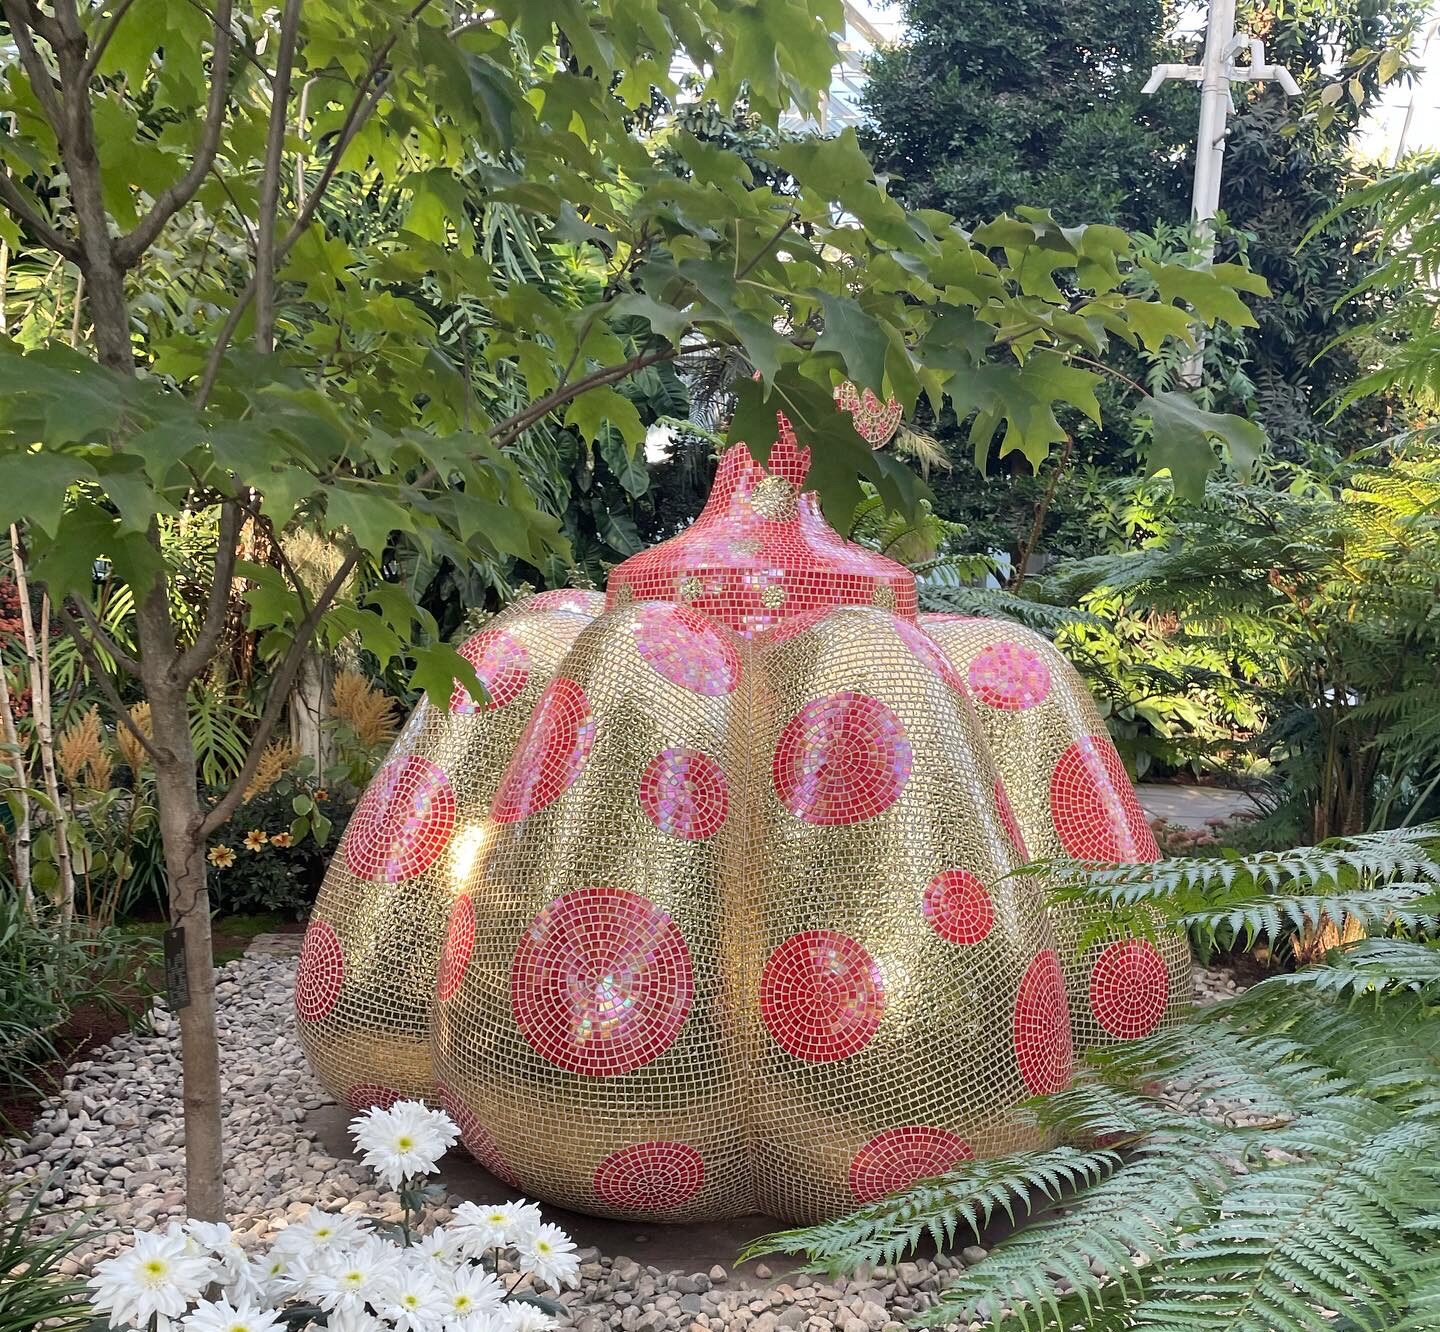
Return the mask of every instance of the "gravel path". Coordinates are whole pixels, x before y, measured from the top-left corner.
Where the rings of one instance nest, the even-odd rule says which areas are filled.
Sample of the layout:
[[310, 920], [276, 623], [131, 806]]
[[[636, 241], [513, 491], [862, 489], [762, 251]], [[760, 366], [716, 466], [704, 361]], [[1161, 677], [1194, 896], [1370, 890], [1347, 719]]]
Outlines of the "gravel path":
[[[400, 1215], [397, 1195], [377, 1189], [372, 1176], [356, 1162], [328, 1155], [306, 1123], [307, 1114], [333, 1102], [310, 1072], [293, 1031], [290, 1003], [295, 958], [254, 950], [217, 973], [229, 1200], [232, 1221], [248, 1247], [258, 1247], [312, 1205], [394, 1219]], [[79, 1271], [119, 1248], [128, 1229], [161, 1226], [183, 1215], [183, 1128], [179, 1119], [180, 1070], [178, 1025], [158, 999], [146, 1023], [71, 1068], [59, 1093], [44, 1104], [29, 1137], [7, 1143], [8, 1179], [25, 1184], [54, 1172], [44, 1203], [93, 1211], [105, 1228], [66, 1270]], [[986, 1251], [972, 1246], [953, 1256], [900, 1264], [860, 1279], [823, 1283], [803, 1275], [777, 1276], [764, 1264], [737, 1273], [722, 1265], [688, 1273], [645, 1266], [631, 1258], [582, 1251], [582, 1288], [565, 1296], [577, 1332], [696, 1332], [742, 1326], [758, 1332], [792, 1329], [820, 1332], [897, 1332], [911, 1313], [928, 1305], [944, 1271], [982, 1260]], [[1197, 992], [1202, 1004], [1236, 993], [1236, 983], [1223, 973], [1197, 967]], [[46, 1225], [57, 1228], [73, 1218], [73, 1212], [50, 1212]]]

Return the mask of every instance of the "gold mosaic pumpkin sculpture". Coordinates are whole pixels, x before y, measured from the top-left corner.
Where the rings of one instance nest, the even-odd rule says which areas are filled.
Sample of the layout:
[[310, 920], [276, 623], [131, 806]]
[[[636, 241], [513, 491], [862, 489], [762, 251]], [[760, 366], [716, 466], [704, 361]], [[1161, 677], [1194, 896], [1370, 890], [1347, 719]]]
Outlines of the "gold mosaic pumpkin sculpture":
[[606, 595], [546, 592], [511, 607], [462, 646], [490, 695], [482, 705], [458, 686], [447, 709], [422, 702], [362, 799], [329, 873], [305, 939], [295, 994], [300, 1031], [312, 1064], [334, 1093], [356, 1108], [414, 1095], [446, 1106], [472, 1154], [500, 1178], [543, 1200], [599, 1215], [678, 1221], [760, 1212], [795, 1221], [835, 1214], [973, 1157], [1030, 1142], [1016, 1104], [1068, 1084], [1077, 1047], [1149, 1034], [1190, 1001], [1189, 957], [1182, 938], [1102, 940], [1078, 955], [1079, 920], [1050, 907], [1036, 878], [1008, 874], [1031, 855], [1138, 861], [1156, 857], [1154, 840], [1083, 683], [1050, 644], [1012, 624], [916, 613], [915, 581], [903, 567], [837, 537], [802, 484], [809, 458], [785, 428], [764, 469], [739, 445], [726, 453], [707, 509], [687, 532], [616, 567]]

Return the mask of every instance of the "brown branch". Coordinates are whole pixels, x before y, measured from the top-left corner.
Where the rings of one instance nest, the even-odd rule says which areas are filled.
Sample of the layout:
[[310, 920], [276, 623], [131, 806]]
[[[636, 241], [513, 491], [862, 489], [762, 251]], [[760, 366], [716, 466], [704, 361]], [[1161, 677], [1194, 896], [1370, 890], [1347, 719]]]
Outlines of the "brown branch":
[[188, 685], [210, 661], [224, 628], [237, 556], [241, 511], [238, 500], [226, 498], [221, 505], [216, 561], [205, 612], [199, 629], [193, 642], [176, 660], [171, 673], [174, 683]]
[[[404, 30], [432, 1], [419, 0], [409, 12], [403, 25], [386, 40], [377, 51], [357, 86], [357, 94], [348, 111], [335, 143], [315, 187], [306, 198], [287, 234], [276, 248], [275, 261], [281, 263], [306, 230], [338, 168], [340, 160], [377, 105], [385, 86], [383, 79], [372, 89], [368, 86], [377, 79], [390, 52]], [[257, 279], [253, 277], [232, 303], [230, 311], [218, 334], [197, 390], [196, 405], [202, 409], [208, 402], [218, 376], [225, 352], [245, 312], [257, 295]]]
[[120, 647], [105, 629], [91, 607], [81, 598], [70, 596], [67, 602], [73, 612], [78, 612], [92, 638], [98, 642], [103, 651], [113, 659], [127, 673], [139, 679], [140, 673], [140, 664], [137, 658]]
[[34, 234], [46, 248], [72, 262], [78, 262], [80, 255], [79, 247], [63, 235], [31, 208], [23, 193], [7, 173], [0, 172], [0, 200], [14, 217]]
[[131, 732], [154, 762], [161, 762], [161, 757], [153, 742], [136, 723], [95, 653], [93, 645], [87, 640], [75, 614], [75, 607], [78, 603], [72, 601], [62, 605], [61, 623], [76, 645], [92, 676], [115, 711], [117, 722]]
[[195, 196], [217, 155], [223, 131], [225, 110], [228, 103], [232, 0], [219, 0], [212, 27], [212, 63], [210, 89], [200, 143], [190, 166], [183, 176], [157, 196], [150, 210], [132, 231], [116, 240], [113, 247], [115, 261], [123, 270], [132, 267], [155, 240], [172, 216]]
[[737, 282], [742, 281], [774, 248], [799, 219], [799, 214], [792, 211], [777, 230], [735, 274], [733, 279]]
[[56, 91], [54, 77], [35, 47], [30, 33], [33, 27], [54, 47], [59, 43], [59, 34], [49, 21], [21, 0], [0, 0], [0, 4], [10, 28], [23, 67], [42, 110], [58, 139], [64, 128], [64, 109]]
[[201, 843], [226, 821], [242, 801], [244, 792], [257, 771], [265, 747], [279, 720], [316, 628], [351, 572], [361, 553], [357, 548], [347, 555], [325, 586], [308, 613], [297, 626], [295, 634], [278, 670], [273, 674], [271, 689], [251, 740], [247, 758], [226, 793], [203, 817], [195, 834], [196, 844]]
[[1019, 553], [1014, 579], [1009, 590], [1014, 593], [1026, 579], [1029, 562], [1043, 534], [1044, 523], [1051, 507], [1061, 479], [1068, 467], [1073, 451], [1073, 437], [1067, 433], [1061, 456], [1051, 477], [1041, 500], [1037, 503], [1030, 531], [1025, 544]]
[[288, 107], [301, 4], [301, 0], [287, 0], [282, 16], [260, 193], [255, 266], [256, 292], [256, 346], [263, 355], [274, 349], [275, 232]]
[[81, 69], [79, 83], [83, 91], [94, 77], [103, 56], [121, 22], [135, 0], [118, 0], [109, 19], [92, 45]]

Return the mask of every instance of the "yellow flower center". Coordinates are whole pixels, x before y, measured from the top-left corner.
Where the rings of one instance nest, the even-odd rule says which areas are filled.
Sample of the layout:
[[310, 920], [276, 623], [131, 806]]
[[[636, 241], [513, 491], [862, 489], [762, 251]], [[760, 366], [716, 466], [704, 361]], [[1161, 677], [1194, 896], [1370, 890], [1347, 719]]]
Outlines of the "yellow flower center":
[[408, 1151], [412, 1150], [414, 1144], [413, 1139], [407, 1136], [402, 1136], [397, 1139], [397, 1149], [401, 1151]]
[[164, 1277], [167, 1272], [167, 1266], [163, 1260], [157, 1259], [151, 1259], [144, 1263], [143, 1270], [146, 1277], [152, 1280], [157, 1280]]

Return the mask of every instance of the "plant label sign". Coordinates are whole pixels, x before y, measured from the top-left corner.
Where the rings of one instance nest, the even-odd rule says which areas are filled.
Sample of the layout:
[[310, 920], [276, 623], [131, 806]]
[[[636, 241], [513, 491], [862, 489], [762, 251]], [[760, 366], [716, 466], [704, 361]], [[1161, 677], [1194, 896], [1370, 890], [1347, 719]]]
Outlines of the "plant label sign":
[[164, 938], [165, 974], [168, 1005], [172, 1012], [178, 1012], [189, 1005], [190, 997], [185, 958], [184, 926], [176, 926], [165, 931]]

